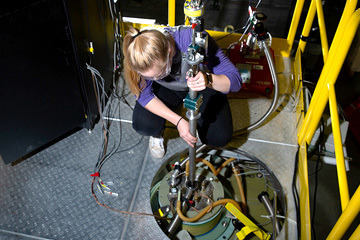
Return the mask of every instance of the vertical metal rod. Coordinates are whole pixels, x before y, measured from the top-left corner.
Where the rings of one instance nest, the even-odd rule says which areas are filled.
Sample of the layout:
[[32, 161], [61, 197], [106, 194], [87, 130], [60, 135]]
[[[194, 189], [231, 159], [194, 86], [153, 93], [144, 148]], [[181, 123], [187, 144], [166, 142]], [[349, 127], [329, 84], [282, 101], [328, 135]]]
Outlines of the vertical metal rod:
[[[195, 175], [196, 171], [195, 167], [196, 163], [196, 143], [194, 143], [194, 147], [190, 146], [189, 147], [189, 176], [190, 186], [193, 187], [195, 186]], [[197, 119], [196, 114], [197, 114], [194, 110], [190, 110], [189, 108], [188, 113], [190, 129], [190, 134], [196, 137], [196, 125]], [[197, 92], [193, 91], [190, 88], [189, 95], [191, 99], [195, 99], [197, 96]]]
[[350, 200], [349, 203], [346, 208], [342, 213], [337, 221], [335, 225], [326, 239], [341, 239], [355, 219], [360, 212], [360, 184]]
[[[190, 146], [189, 147], [189, 176], [190, 186], [193, 187], [195, 186], [195, 180], [196, 166], [195, 168], [196, 162], [196, 143], [194, 143], [194, 147]], [[190, 117], [189, 121], [190, 127], [190, 132], [192, 136], [196, 136], [196, 126], [197, 120], [195, 114], [196, 114], [195, 111], [191, 110], [189, 110], [190, 112]]]
[[334, 84], [328, 84], [329, 92], [329, 105], [333, 135], [336, 160], [337, 172], [341, 204], [342, 211], [344, 211], [349, 202], [350, 198], [347, 177], [344, 156], [342, 140], [341, 133], [339, 118], [337, 107], [336, 95], [335, 90]]
[[[168, 236], [171, 238], [179, 226], [179, 225], [181, 222], [182, 221], [179, 216], [175, 213], [176, 214], [174, 218], [168, 226], [167, 228]], [[188, 187], [185, 193], [184, 198], [186, 198], [188, 199], [193, 195], [194, 189]], [[182, 211], [183, 213], [187, 211], [188, 206], [186, 202], [184, 202], [186, 201], [182, 202]], [[179, 191], [178, 194], [181, 194], [181, 191]]]
[[286, 52], [282, 52], [283, 56], [288, 57], [290, 56], [290, 53], [292, 48], [296, 33], [299, 23], [305, 0], [299, 0], [295, 2], [297, 3], [296, 4], [291, 23], [287, 38], [287, 42], [289, 46]]
[[[196, 166], [195, 168], [196, 162], [196, 144], [195, 142], [194, 147], [190, 146], [189, 147], [189, 176], [190, 186], [193, 187], [195, 186], [195, 180]], [[197, 111], [188, 109], [188, 114], [190, 129], [190, 134], [195, 137], [196, 137], [197, 119]], [[191, 100], [196, 99], [197, 96], [197, 92], [190, 89], [189, 90], [189, 96]], [[192, 65], [192, 71], [194, 77], [198, 73], [198, 69], [197, 65]], [[195, 28], [193, 28], [193, 37], [195, 36]], [[195, 38], [193, 38], [194, 44], [195, 44]]]
[[[204, 145], [200, 145], [196, 150], [196, 154], [207, 150], [209, 147], [208, 145], [202, 144]], [[185, 166], [187, 162], [188, 160], [189, 162], [189, 156], [183, 160], [180, 164], [180, 168], [181, 166], [182, 170]]]
[[[316, 13], [316, 4], [315, 0], [312, 0], [310, 4], [306, 19], [303, 27], [302, 34], [300, 34], [304, 37], [308, 37], [314, 20]], [[298, 49], [299, 47], [302, 53], [303, 53], [305, 49], [307, 42], [301, 39], [300, 38]]]
[[196, 34], [195, 27], [193, 27], [192, 30], [192, 47], [195, 47], [196, 43], [195, 40]]
[[329, 50], [327, 36], [326, 28], [325, 24], [324, 15], [322, 4], [322, 1], [318, 0], [314, 0], [316, 1], [316, 5], [318, 20], [320, 35], [321, 44], [322, 48], [323, 57], [323, 61], [326, 62]]
[[277, 222], [277, 193], [278, 192], [274, 191], [273, 208], [273, 237], [272, 239], [276, 240], [275, 239], [277, 238], [278, 229]]
[[[279, 220], [274, 216], [276, 216], [276, 212], [277, 210], [273, 207], [276, 203], [274, 202], [272, 203], [269, 198], [269, 196], [267, 192], [262, 192], [258, 197], [259, 201], [263, 204], [266, 210], [271, 217], [273, 222], [273, 228], [273, 232], [275, 231], [277, 235], [280, 233], [280, 225], [281, 227]], [[274, 225], [275, 224], [274, 222], [276, 221], [276, 225]], [[276, 199], [275, 196], [274, 199]]]
[[168, 0], [168, 22], [169, 26], [170, 26], [174, 27], [175, 25], [175, 10], [176, 0]]

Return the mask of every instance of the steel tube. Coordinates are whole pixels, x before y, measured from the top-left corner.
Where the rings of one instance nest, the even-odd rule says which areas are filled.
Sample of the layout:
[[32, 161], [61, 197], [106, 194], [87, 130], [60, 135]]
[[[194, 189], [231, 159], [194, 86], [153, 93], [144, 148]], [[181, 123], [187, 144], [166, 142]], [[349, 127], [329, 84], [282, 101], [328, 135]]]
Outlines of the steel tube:
[[[190, 146], [189, 147], [189, 177], [190, 185], [193, 187], [195, 185], [196, 161], [196, 143], [194, 143], [194, 147]], [[190, 132], [192, 136], [196, 136], [196, 126], [197, 122], [196, 113], [194, 110], [188, 110], [190, 114], [189, 122], [190, 128]]]
[[325, 23], [323, 9], [321, 0], [314, 0], [316, 1], [316, 5], [318, 20], [320, 35], [322, 49], [323, 57], [323, 61], [326, 62], [328, 56], [328, 52], [329, 50], [327, 36]]
[[288, 49], [284, 54], [285, 57], [289, 57], [292, 48], [296, 33], [299, 23], [305, 0], [300, 0], [296, 1], [296, 4], [292, 19], [287, 38], [288, 48]]
[[[308, 130], [311, 121], [315, 121], [315, 128], [317, 128], [320, 118], [313, 119], [314, 108], [318, 108], [318, 102], [320, 98], [326, 98], [326, 103], [329, 96], [324, 96], [324, 92], [327, 93], [326, 85], [328, 80], [329, 73], [333, 66], [333, 61], [342, 66], [343, 62], [338, 61], [338, 53], [340, 47], [342, 51], [346, 51], [346, 55], [348, 50], [347, 45], [345, 48], [344, 39], [345, 36], [348, 39], [351, 34], [349, 32], [349, 27], [358, 24], [358, 19], [356, 19], [356, 16], [352, 16], [355, 10], [357, 2], [356, 0], [348, 0], [345, 6], [345, 8], [331, 45], [327, 59], [320, 76], [317, 85], [313, 94], [312, 100], [309, 107], [298, 135], [298, 143], [300, 144], [304, 139], [309, 144], [313, 136], [314, 130]], [[351, 42], [353, 40], [353, 36], [349, 38], [351, 38]], [[351, 16], [354, 19], [350, 20]], [[319, 108], [317, 112], [321, 111]], [[337, 78], [338, 75], [334, 76]], [[355, 30], [356, 32], [357, 25]], [[346, 34], [344, 34], [346, 30]]]
[[359, 240], [360, 238], [360, 223], [358, 226], [350, 237], [349, 240]]
[[272, 104], [268, 110], [262, 118], [261, 118], [256, 122], [246, 128], [241, 129], [234, 132], [232, 136], [237, 136], [242, 134], [246, 132], [254, 130], [261, 126], [267, 119], [275, 109], [277, 104], [279, 91], [279, 83], [276, 72], [275, 67], [274, 61], [271, 54], [266, 42], [265, 41], [261, 41], [261, 46], [263, 47], [268, 63], [273, 81], [274, 87], [274, 97], [272, 103]]
[[175, 2], [177, 1], [173, 0], [168, 0], [168, 22], [169, 26], [170, 26], [174, 27], [175, 25]]
[[354, 194], [351, 199], [345, 210], [344, 210], [333, 228], [327, 238], [328, 239], [341, 239], [351, 224], [359, 213], [360, 211], [360, 186], [359, 186]]
[[273, 238], [271, 238], [275, 240], [277, 237], [277, 236], [279, 233], [277, 218], [276, 213], [277, 215], [277, 195], [276, 191], [274, 191], [273, 208], [272, 221], [273, 219]]
[[[167, 228], [168, 236], [171, 238], [179, 226], [182, 220], [181, 219], [178, 214], [175, 213], [173, 220], [170, 223]], [[186, 199], [190, 199], [194, 192], [194, 189], [190, 188], [187, 188], [187, 189], [184, 196]], [[182, 211], [183, 213], [187, 211], [188, 207], [187, 203], [185, 201], [183, 202], [182, 203]], [[177, 193], [181, 195], [181, 192], [180, 191]]]
[[[269, 198], [269, 196], [267, 192], [262, 192], [258, 197], [259, 201], [263, 204], [266, 210], [271, 217], [273, 222], [273, 233], [274, 231], [276, 235], [278, 235], [280, 231], [280, 224], [279, 220], [275, 217], [276, 215], [274, 209], [276, 203], [274, 200], [274, 204], [272, 204]], [[275, 195], [274, 198], [275, 200]]]
[[[306, 114], [302, 128], [304, 132], [304, 136], [299, 135], [299, 140], [303, 140], [305, 136], [305, 141], [310, 144], [323, 112], [328, 101], [329, 94], [329, 90], [327, 88], [327, 84], [335, 84], [348, 52], [360, 22], [360, 9], [356, 10], [346, 26], [346, 34], [342, 37], [341, 46], [337, 49], [333, 49], [333, 44], [332, 44], [328, 58], [325, 64], [312, 98], [307, 115]], [[318, 87], [322, 87], [321, 88], [317, 95], [316, 94]], [[310, 112], [311, 111], [312, 115], [307, 116]], [[310, 123], [311, 119], [313, 121]], [[323, 84], [319, 86], [319, 84]]]
[[337, 103], [336, 99], [335, 88], [333, 84], [328, 84], [329, 92], [329, 105], [331, 118], [331, 122], [333, 134], [334, 143], [336, 160], [337, 171], [339, 188], [341, 202], [342, 210], [345, 209], [349, 201], [349, 195], [348, 184], [345, 165], [342, 140], [340, 126], [339, 121], [339, 117], [337, 109]]
[[[316, 11], [316, 5], [315, 0], [312, 0], [310, 4], [308, 12], [301, 35], [304, 37], [308, 37], [315, 17]], [[305, 51], [306, 41], [304, 41], [300, 38], [298, 49], [299, 47], [302, 53]]]

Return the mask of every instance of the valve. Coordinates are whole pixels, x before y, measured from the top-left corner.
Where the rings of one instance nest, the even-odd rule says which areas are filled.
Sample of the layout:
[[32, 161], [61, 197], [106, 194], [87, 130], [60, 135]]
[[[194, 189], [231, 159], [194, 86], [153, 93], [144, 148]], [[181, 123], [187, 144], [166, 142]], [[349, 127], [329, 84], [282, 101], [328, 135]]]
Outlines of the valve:
[[246, 44], [249, 49], [248, 50], [252, 51], [252, 52], [256, 50], [258, 46], [258, 41], [264, 41], [268, 39], [269, 35], [266, 28], [264, 24], [264, 22], [267, 18], [267, 17], [263, 12], [259, 11], [254, 7], [249, 6], [248, 13], [249, 11], [249, 19], [253, 26], [248, 38]]
[[197, 18], [201, 17], [204, 13], [204, 2], [201, 0], [186, 0], [184, 4], [184, 14], [187, 16], [191, 18]]

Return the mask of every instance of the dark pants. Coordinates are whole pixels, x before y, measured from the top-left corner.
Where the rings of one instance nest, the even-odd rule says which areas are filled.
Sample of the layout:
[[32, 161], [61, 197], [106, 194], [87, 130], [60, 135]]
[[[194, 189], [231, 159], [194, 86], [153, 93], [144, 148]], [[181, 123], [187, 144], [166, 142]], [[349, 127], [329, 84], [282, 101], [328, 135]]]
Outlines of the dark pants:
[[[203, 95], [203, 102], [200, 108], [201, 117], [197, 121], [197, 130], [202, 143], [216, 147], [223, 147], [231, 140], [233, 131], [232, 118], [228, 101], [226, 95], [223, 94], [212, 89], [206, 88], [206, 89], [198, 93]], [[140, 135], [159, 137], [164, 129], [166, 120], [152, 113], [143, 107], [137, 102], [136, 103], [133, 114], [133, 127]], [[187, 92], [171, 90], [160, 85], [153, 81], [153, 92], [163, 103], [171, 109], [174, 110], [181, 104], [183, 104], [183, 100], [186, 96]]]

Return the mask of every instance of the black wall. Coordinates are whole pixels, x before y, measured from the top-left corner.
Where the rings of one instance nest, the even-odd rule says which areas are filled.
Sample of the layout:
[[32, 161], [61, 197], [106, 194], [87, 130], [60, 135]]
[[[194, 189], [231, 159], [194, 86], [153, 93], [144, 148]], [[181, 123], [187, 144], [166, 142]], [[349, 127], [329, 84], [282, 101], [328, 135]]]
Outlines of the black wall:
[[[31, 154], [79, 127], [93, 128], [98, 115], [91, 76], [85, 65], [86, 60], [99, 70], [110, 87], [112, 81], [114, 33], [111, 17], [105, 1], [88, 1], [42, 0], [44, 1], [19, 1], [3, 4], [0, 13], [0, 112], [0, 156], [6, 164], [25, 156]], [[88, 29], [87, 22], [91, 23], [90, 29], [95, 48], [95, 54], [90, 55], [86, 46], [88, 37]], [[85, 11], [87, 5], [90, 12], [88, 21]]]

